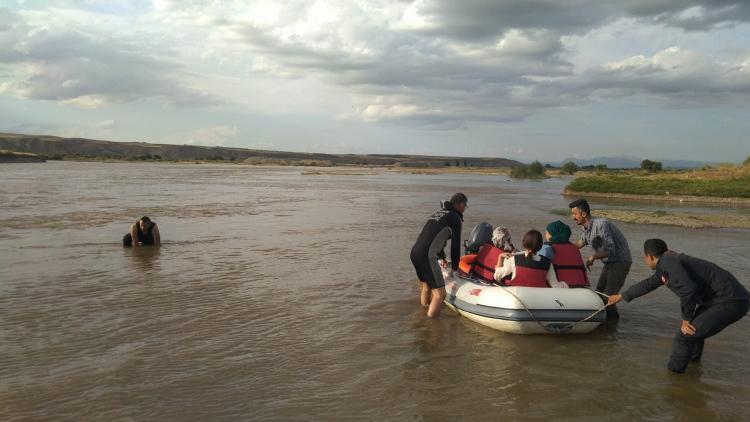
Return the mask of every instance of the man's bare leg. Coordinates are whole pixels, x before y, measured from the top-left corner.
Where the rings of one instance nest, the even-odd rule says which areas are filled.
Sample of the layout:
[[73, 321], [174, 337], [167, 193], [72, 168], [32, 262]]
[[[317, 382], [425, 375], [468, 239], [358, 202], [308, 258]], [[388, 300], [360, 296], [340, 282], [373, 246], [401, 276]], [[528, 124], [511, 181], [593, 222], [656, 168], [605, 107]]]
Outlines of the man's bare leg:
[[428, 307], [430, 303], [431, 296], [431, 292], [429, 287], [427, 283], [425, 282], [421, 282], [420, 280], [420, 302], [423, 307]]
[[436, 289], [432, 289], [432, 295], [429, 307], [427, 314], [428, 317], [433, 318], [438, 316], [442, 308], [443, 302], [446, 296], [446, 292], [445, 287], [441, 287]]

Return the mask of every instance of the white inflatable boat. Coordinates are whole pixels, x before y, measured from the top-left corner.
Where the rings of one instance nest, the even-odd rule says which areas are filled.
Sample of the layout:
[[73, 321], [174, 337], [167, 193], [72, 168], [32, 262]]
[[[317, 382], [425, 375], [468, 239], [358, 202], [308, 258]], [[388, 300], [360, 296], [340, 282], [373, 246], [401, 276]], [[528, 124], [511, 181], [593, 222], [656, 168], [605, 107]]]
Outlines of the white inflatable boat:
[[585, 333], [593, 330], [606, 320], [602, 299], [593, 291], [587, 288], [554, 288], [508, 287], [491, 284], [471, 278], [456, 274], [449, 276], [445, 273], [446, 293], [445, 303], [459, 314], [485, 326], [505, 332], [521, 334], [534, 334]]

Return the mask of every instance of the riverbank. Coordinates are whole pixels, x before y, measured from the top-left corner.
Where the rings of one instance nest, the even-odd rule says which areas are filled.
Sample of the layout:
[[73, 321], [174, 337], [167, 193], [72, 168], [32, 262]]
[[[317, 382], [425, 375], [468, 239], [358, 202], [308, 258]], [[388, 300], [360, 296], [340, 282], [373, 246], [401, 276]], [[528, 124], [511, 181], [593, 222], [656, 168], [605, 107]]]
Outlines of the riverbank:
[[566, 188], [564, 192], [564, 196], [575, 197], [591, 197], [628, 200], [641, 201], [671, 201], [680, 203], [684, 203], [688, 202], [695, 203], [714, 204], [719, 203], [721, 204], [750, 206], [750, 198], [732, 197], [693, 196], [687, 195], [664, 194], [662, 195], [648, 195], [598, 192], [583, 192], [573, 191]]
[[652, 212], [648, 211], [614, 210], [597, 210], [595, 215], [614, 220], [628, 223], [665, 225], [689, 228], [735, 228], [750, 229], [750, 216], [744, 215], [727, 215], [701, 214], [678, 212], [669, 212], [660, 210]]
[[44, 162], [47, 160], [45, 156], [29, 153], [22, 153], [13, 151], [5, 150], [0, 150], [0, 163], [33, 163]]
[[750, 204], [750, 166], [736, 166], [729, 165], [719, 167], [685, 171], [670, 171], [654, 173], [647, 173], [640, 171], [624, 171], [589, 174], [577, 177], [565, 189], [565, 195], [588, 196], [644, 200], [666, 200], [684, 202], [715, 202], [745, 204]]
[[[626, 223], [630, 223], [652, 225], [662, 225], [689, 228], [719, 228], [750, 229], [750, 216], [742, 214], [705, 214], [681, 212], [674, 212], [662, 210], [650, 211], [626, 210], [604, 209], [596, 209], [595, 216], [609, 219]], [[569, 210], [552, 210], [553, 214], [565, 217], [569, 216]]]

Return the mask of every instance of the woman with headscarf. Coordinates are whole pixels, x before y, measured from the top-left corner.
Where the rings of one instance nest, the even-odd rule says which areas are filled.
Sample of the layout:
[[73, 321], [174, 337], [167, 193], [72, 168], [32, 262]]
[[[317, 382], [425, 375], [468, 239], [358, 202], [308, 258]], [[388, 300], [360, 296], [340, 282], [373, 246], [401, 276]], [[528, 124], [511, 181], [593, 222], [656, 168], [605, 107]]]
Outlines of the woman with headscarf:
[[542, 234], [537, 230], [532, 229], [525, 234], [522, 243], [524, 250], [522, 253], [512, 255], [506, 251], [501, 265], [499, 264], [495, 270], [494, 279], [508, 286], [539, 287], [544, 287], [567, 288], [567, 284], [558, 280], [549, 259], [537, 254], [543, 243]]
[[[547, 225], [545, 235], [547, 241], [539, 254], [550, 257], [552, 265], [559, 280], [563, 280], [571, 287], [580, 287], [589, 285], [585, 267], [578, 247], [570, 242], [571, 231], [570, 227], [561, 221], [557, 220]], [[548, 252], [551, 256], [543, 254]]]

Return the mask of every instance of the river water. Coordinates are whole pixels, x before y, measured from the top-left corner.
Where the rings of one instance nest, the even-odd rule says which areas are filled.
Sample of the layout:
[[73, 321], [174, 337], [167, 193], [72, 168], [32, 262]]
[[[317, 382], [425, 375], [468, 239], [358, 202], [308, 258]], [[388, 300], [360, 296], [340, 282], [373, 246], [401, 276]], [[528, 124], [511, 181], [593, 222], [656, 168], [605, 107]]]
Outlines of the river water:
[[[495, 332], [445, 310], [438, 319], [428, 320], [418, 305], [416, 282], [408, 252], [426, 217], [437, 209], [438, 201], [462, 190], [469, 198], [464, 237], [475, 223], [485, 221], [510, 227], [517, 241], [528, 227], [540, 228], [560, 217], [550, 211], [564, 209], [569, 199], [559, 195], [567, 180], [513, 181], [501, 176], [463, 175], [419, 175], [334, 169], [332, 174], [309, 174], [308, 168], [221, 165], [52, 162], [0, 165], [0, 420], [620, 420], [750, 420], [749, 319], [744, 319], [708, 341], [703, 361], [678, 377], [664, 368], [680, 318], [678, 299], [665, 288], [620, 307], [620, 323], [577, 336], [520, 336]], [[626, 286], [650, 275], [640, 258], [641, 243], [648, 237], [663, 237], [672, 248], [715, 261], [735, 274], [747, 286], [750, 282], [750, 231], [617, 224], [629, 240], [635, 261]], [[122, 248], [121, 239], [132, 222], [145, 213], [158, 223], [164, 243], [162, 248]], [[594, 208], [632, 206], [591, 200]]]

